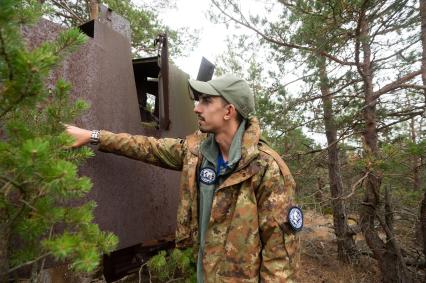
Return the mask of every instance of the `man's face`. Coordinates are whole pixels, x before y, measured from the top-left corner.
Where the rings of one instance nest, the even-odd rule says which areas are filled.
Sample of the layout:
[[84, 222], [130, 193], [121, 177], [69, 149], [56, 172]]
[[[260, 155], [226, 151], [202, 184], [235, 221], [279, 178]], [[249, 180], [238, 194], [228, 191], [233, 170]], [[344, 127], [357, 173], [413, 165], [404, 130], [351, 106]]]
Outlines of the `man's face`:
[[198, 122], [199, 128], [202, 132], [211, 133], [217, 133], [219, 129], [223, 127], [225, 122], [224, 117], [227, 113], [226, 104], [222, 98], [218, 96], [210, 96], [201, 94], [199, 97], [199, 101], [195, 104], [194, 111], [198, 117]]

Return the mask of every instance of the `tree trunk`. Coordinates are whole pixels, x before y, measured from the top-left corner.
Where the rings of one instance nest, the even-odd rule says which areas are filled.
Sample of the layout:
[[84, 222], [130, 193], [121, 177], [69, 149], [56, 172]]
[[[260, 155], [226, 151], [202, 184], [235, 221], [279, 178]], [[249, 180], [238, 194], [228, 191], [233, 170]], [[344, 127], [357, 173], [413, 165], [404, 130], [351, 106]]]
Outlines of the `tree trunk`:
[[[9, 268], [8, 253], [9, 237], [10, 233], [9, 228], [6, 224], [7, 223], [0, 223], [0, 282], [8, 282], [8, 274]], [[4, 212], [0, 210], [0, 213]]]
[[361, 11], [359, 26], [359, 34], [357, 39], [362, 47], [363, 61], [358, 70], [363, 80], [364, 96], [364, 108], [363, 115], [365, 126], [363, 133], [364, 153], [364, 157], [367, 161], [366, 170], [367, 176], [365, 186], [365, 193], [363, 201], [360, 207], [360, 220], [361, 228], [367, 243], [379, 265], [382, 274], [383, 282], [411, 282], [405, 263], [403, 259], [398, 245], [385, 221], [380, 221], [382, 227], [387, 233], [387, 239], [386, 244], [381, 240], [375, 227], [375, 219], [380, 220], [379, 210], [380, 202], [380, 190], [382, 178], [382, 173], [378, 167], [374, 164], [379, 157], [377, 128], [376, 105], [377, 101], [374, 96], [373, 87], [373, 71], [371, 59], [371, 49], [368, 34], [368, 24], [365, 11]]
[[96, 20], [98, 18], [99, 8], [99, 0], [90, 0], [90, 20]]
[[[421, 34], [422, 48], [423, 46], [422, 53], [422, 63], [421, 68], [422, 74], [422, 81], [424, 86], [426, 86], [426, 0], [421, 0], [420, 3], [421, 28]], [[422, 200], [420, 212], [420, 221], [423, 238], [423, 251], [426, 258], [426, 191], [425, 191], [423, 200]], [[424, 90], [425, 102], [426, 100], [426, 90]]]
[[343, 194], [343, 186], [340, 169], [339, 158], [339, 152], [337, 138], [337, 131], [332, 106], [332, 101], [333, 99], [330, 93], [326, 68], [326, 62], [324, 57], [319, 57], [320, 83], [320, 87], [321, 91], [324, 116], [324, 122], [328, 146], [328, 169], [329, 181], [332, 199], [333, 215], [334, 228], [337, 240], [338, 259], [343, 262], [349, 263], [356, 252], [355, 244], [353, 236], [347, 223], [347, 216], [344, 201], [342, 198]]
[[315, 193], [314, 194], [315, 201], [318, 203], [322, 203], [323, 201], [323, 191], [324, 185], [323, 181], [321, 177], [318, 177], [317, 180], [317, 189]]
[[423, 244], [423, 252], [426, 258], [426, 190], [424, 193], [423, 201], [422, 199], [420, 210], [420, 223], [422, 236]]
[[[411, 159], [411, 164], [413, 179], [413, 190], [417, 191], [420, 190], [421, 186], [420, 174], [421, 158], [418, 156], [414, 155]], [[416, 143], [416, 139], [417, 135], [416, 134], [415, 124], [415, 120], [413, 117], [410, 122], [411, 134], [411, 140], [415, 145]]]

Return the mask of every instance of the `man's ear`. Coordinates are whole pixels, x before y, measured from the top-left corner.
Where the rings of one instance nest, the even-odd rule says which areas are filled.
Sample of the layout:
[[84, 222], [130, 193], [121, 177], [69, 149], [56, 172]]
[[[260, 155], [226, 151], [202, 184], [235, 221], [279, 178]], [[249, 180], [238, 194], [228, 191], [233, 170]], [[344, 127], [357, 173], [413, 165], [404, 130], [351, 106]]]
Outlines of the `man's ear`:
[[226, 104], [226, 109], [225, 120], [228, 120], [237, 116], [238, 114], [236, 109], [234, 105], [232, 104], [228, 104], [227, 106]]

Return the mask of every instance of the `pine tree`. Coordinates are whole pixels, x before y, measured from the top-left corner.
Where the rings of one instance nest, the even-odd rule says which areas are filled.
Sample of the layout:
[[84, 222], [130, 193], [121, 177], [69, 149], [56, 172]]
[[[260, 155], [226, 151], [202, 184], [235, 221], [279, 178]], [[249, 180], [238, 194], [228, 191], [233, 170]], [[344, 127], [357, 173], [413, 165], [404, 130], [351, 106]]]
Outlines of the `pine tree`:
[[45, 82], [50, 72], [63, 58], [85, 42], [85, 36], [75, 29], [71, 29], [60, 34], [54, 42], [46, 42], [31, 50], [26, 47], [20, 35], [20, 27], [37, 21], [46, 8], [37, 1], [27, 0], [1, 0], [0, 6], [0, 206], [0, 282], [6, 282], [13, 271], [25, 266], [32, 265], [33, 279], [43, 267], [45, 259], [50, 256], [57, 260], [67, 260], [75, 270], [88, 272], [93, 270], [98, 266], [102, 253], [109, 253], [117, 245], [117, 238], [113, 234], [101, 231], [97, 225], [92, 223], [95, 203], [89, 202], [79, 206], [69, 204], [87, 194], [92, 186], [90, 178], [78, 176], [78, 165], [94, 154], [87, 147], [71, 151], [72, 138], [64, 133], [63, 123], [71, 122], [89, 106], [82, 100], [71, 102], [68, 95], [71, 85], [60, 79], [53, 89], [47, 89]]
[[184, 250], [176, 249], [171, 250], [167, 252], [164, 250], [161, 251], [156, 255], [149, 259], [150, 260], [146, 263], [149, 271], [150, 277], [157, 279], [161, 282], [180, 282], [189, 283], [196, 282], [196, 264], [192, 248], [189, 248]]
[[[424, 97], [425, 68], [419, 69], [419, 62], [425, 63], [425, 56], [421, 57], [419, 39], [426, 39], [424, 31], [419, 35], [419, 1], [326, 1], [280, 0], [283, 10], [265, 4], [265, 9], [273, 12], [277, 19], [247, 10], [237, 1], [227, 0], [211, 0], [220, 13], [218, 20], [231, 21], [252, 31], [260, 38], [259, 42], [269, 44], [276, 58], [267, 62], [278, 64], [280, 71], [270, 75], [280, 81], [295, 69], [303, 70], [300, 78], [306, 84], [299, 92], [298, 107], [311, 112], [314, 119], [303, 125], [316, 128], [326, 133], [329, 170], [329, 177], [335, 224], [346, 217], [337, 211], [342, 211], [344, 201], [355, 194], [355, 190], [361, 183], [364, 190], [363, 200], [358, 201], [360, 228], [386, 282], [409, 282], [411, 277], [405, 256], [392, 227], [393, 222], [387, 210], [391, 207], [387, 196], [384, 171], [381, 167], [388, 158], [383, 151], [384, 136], [403, 122], [424, 115]], [[342, 194], [344, 188], [340, 178], [342, 163], [338, 162], [340, 146], [345, 139], [362, 149], [362, 170], [356, 183], [350, 180], [351, 193]], [[338, 240], [339, 258], [346, 259], [345, 253], [350, 256], [353, 244], [352, 234], [356, 231], [339, 224], [342, 229], [335, 229]], [[320, 117], [317, 106], [322, 105], [323, 124], [315, 122]], [[351, 240], [349, 245], [343, 244], [343, 239]], [[385, 233], [386, 239], [382, 239], [379, 233]], [[419, 84], [421, 73], [423, 80], [423, 85]], [[277, 112], [276, 118], [283, 116]], [[418, 162], [418, 156], [413, 156]], [[413, 169], [418, 170], [417, 164]], [[419, 172], [414, 173], [418, 178]]]

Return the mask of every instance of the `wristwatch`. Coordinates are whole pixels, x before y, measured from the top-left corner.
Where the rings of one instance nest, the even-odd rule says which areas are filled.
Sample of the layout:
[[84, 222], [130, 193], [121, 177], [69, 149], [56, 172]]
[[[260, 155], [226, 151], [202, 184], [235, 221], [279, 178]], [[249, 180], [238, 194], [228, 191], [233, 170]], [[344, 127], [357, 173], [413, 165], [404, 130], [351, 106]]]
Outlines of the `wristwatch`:
[[91, 144], [96, 145], [100, 142], [100, 130], [91, 130], [91, 134], [90, 141]]

